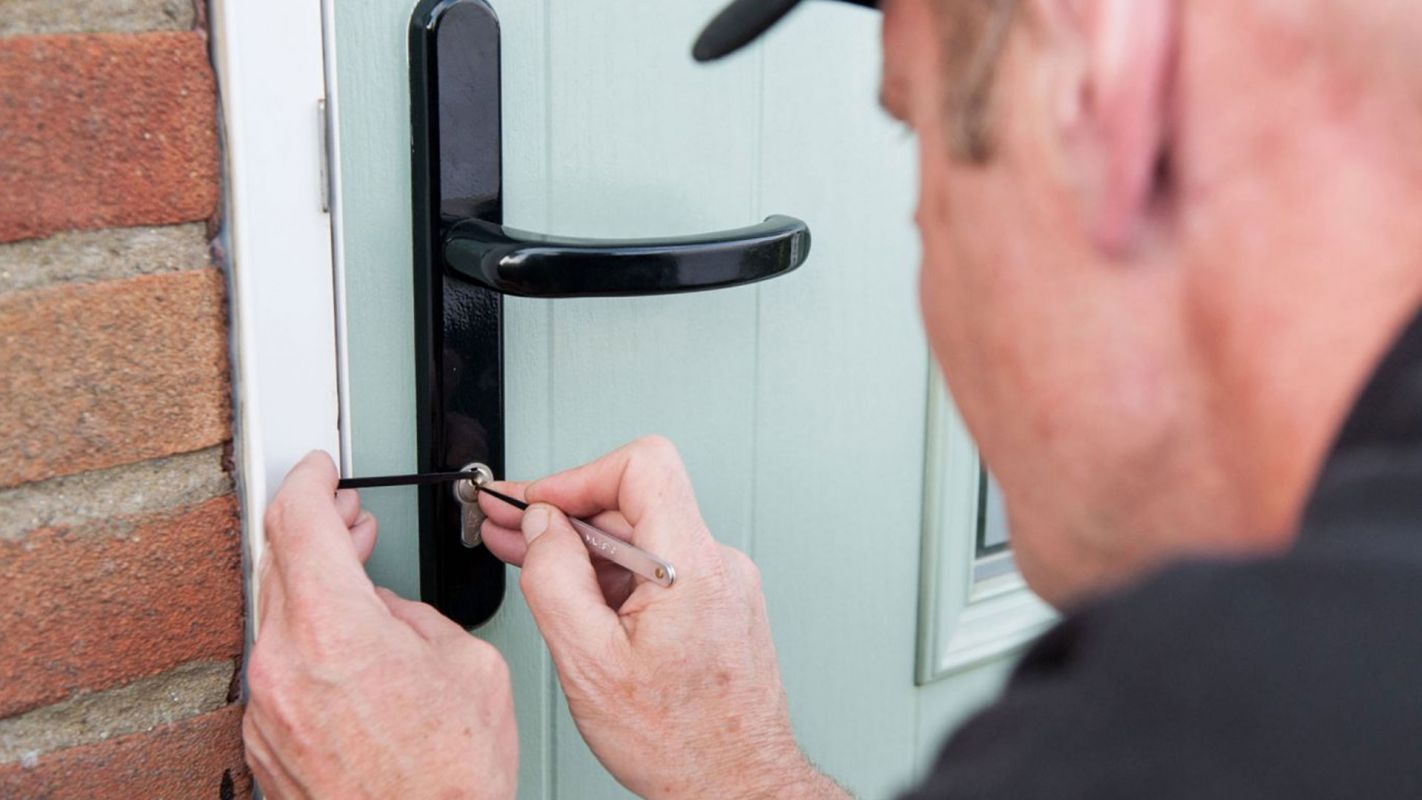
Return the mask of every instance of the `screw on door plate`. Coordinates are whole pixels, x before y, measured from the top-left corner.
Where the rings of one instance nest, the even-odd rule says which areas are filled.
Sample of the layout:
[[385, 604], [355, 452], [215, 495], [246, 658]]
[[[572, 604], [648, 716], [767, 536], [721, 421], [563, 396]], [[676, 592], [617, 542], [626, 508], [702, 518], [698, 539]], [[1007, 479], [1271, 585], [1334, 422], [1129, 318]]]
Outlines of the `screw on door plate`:
[[478, 547], [482, 543], [481, 528], [486, 516], [478, 506], [478, 489], [494, 480], [491, 468], [481, 462], [472, 462], [462, 467], [461, 472], [470, 472], [472, 477], [454, 482], [452, 489], [455, 497], [461, 506], [461, 518], [460, 533], [461, 543], [468, 548]]

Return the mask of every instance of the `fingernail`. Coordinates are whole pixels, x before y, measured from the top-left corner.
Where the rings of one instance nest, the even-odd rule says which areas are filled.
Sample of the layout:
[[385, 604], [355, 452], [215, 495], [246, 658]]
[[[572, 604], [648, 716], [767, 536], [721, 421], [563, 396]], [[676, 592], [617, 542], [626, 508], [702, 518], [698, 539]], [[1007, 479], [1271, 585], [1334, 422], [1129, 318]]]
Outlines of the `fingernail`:
[[351, 527], [358, 527], [372, 520], [373, 518], [373, 514], [367, 510], [362, 510]]
[[549, 523], [549, 515], [547, 509], [535, 505], [522, 516], [521, 529], [526, 539], [530, 543], [547, 530]]

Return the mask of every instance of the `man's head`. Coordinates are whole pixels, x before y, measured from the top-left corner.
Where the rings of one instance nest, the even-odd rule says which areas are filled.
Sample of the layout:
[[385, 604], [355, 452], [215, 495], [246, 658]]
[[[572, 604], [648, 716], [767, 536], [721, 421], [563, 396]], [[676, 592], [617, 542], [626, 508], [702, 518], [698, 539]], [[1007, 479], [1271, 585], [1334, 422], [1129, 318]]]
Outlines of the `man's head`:
[[[1032, 588], [1059, 605], [1074, 603], [1179, 557], [1274, 552], [1290, 546], [1316, 470], [1370, 368], [1422, 297], [1422, 20], [1409, 0], [849, 0], [883, 9], [883, 106], [918, 135], [920, 161], [921, 303], [928, 336], [961, 412], [1004, 491], [1017, 559]], [[731, 52], [793, 9], [800, 0], [738, 0], [703, 33], [694, 53], [702, 61]]]
[[921, 299], [926, 329], [964, 418], [1003, 487], [1019, 563], [1034, 589], [1066, 605], [1181, 555], [1265, 552], [1288, 547], [1317, 467], [1369, 366], [1417, 304], [1422, 283], [1422, 152], [1415, 146], [1422, 132], [1422, 24], [1408, 0], [1217, 0], [883, 0], [884, 105], [917, 133], [920, 148]]

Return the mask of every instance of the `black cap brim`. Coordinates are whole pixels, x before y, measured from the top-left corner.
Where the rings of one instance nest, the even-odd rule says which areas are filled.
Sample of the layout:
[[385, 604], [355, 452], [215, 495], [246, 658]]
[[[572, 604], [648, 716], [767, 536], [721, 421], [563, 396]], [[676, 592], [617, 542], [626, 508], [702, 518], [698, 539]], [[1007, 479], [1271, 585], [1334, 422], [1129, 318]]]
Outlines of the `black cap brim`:
[[[770, 28], [798, 5], [802, 0], [734, 0], [705, 27], [694, 44], [692, 54], [695, 61], [704, 62], [715, 60], [734, 52], [748, 44]], [[877, 8], [880, 0], [842, 0], [862, 6]]]

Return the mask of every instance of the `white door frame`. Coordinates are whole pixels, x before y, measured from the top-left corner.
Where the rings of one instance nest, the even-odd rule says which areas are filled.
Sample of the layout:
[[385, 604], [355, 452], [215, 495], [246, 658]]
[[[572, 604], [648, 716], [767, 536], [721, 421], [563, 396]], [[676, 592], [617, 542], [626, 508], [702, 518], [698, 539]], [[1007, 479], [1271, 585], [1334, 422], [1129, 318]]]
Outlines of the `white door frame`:
[[330, 2], [291, 2], [287, 0], [213, 0], [211, 5], [212, 51], [219, 86], [226, 164], [224, 234], [230, 273], [233, 378], [236, 407], [234, 435], [245, 544], [250, 629], [256, 631], [257, 587], [251, 577], [264, 552], [263, 514], [286, 472], [306, 453], [317, 448], [341, 456], [342, 447], [344, 323], [341, 313], [340, 243], [335, 176], [325, 167], [336, 137], [326, 135], [334, 110], [327, 105], [334, 73], [328, 69], [333, 53], [323, 46]]

